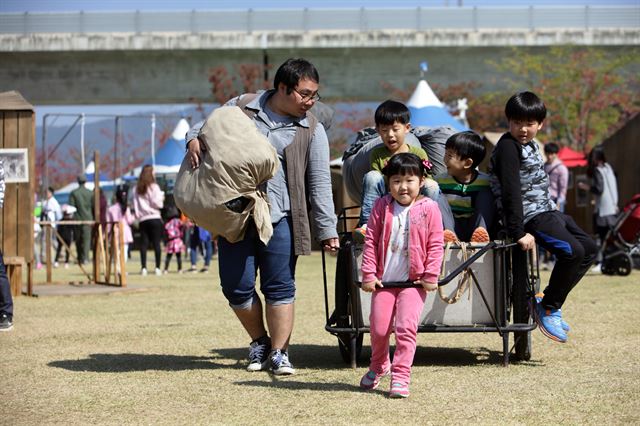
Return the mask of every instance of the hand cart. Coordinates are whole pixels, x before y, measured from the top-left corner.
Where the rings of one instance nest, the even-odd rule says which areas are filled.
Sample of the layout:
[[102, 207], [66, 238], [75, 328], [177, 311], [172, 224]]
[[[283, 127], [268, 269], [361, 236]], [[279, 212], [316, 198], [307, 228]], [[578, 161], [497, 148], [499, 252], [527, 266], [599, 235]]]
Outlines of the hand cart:
[[[537, 256], [534, 251], [523, 252], [516, 243], [505, 243], [501, 241], [493, 241], [486, 244], [472, 245], [465, 244], [449, 246], [445, 252], [444, 270], [449, 272], [438, 281], [439, 291], [429, 293], [417, 332], [496, 332], [503, 340], [503, 365], [508, 366], [510, 353], [514, 352], [515, 360], [529, 360], [531, 356], [531, 331], [537, 327], [532, 316], [532, 304], [540, 282]], [[355, 243], [347, 227], [347, 219], [355, 219], [346, 212], [357, 207], [349, 207], [342, 210], [339, 216], [339, 223], [341, 248], [337, 254], [333, 311], [329, 314], [329, 294], [327, 280], [325, 252], [322, 253], [326, 330], [337, 337], [339, 350], [344, 361], [355, 368], [361, 353], [364, 333], [369, 332], [370, 294], [361, 290], [360, 265], [363, 245]], [[384, 287], [414, 286], [409, 283], [383, 283]], [[514, 333], [514, 347], [509, 349], [509, 333]], [[458, 286], [452, 292], [450, 284], [457, 278]], [[467, 285], [462, 277], [466, 274]]]

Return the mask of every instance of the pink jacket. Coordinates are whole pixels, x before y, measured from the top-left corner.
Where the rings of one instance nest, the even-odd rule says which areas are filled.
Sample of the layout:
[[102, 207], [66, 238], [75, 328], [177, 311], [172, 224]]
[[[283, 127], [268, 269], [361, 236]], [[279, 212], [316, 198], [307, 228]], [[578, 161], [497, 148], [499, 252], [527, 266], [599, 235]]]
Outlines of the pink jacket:
[[[413, 281], [420, 279], [430, 282], [436, 282], [440, 273], [444, 253], [443, 244], [443, 229], [442, 218], [436, 202], [428, 198], [424, 197], [417, 200], [409, 211], [409, 241], [408, 245], [409, 259], [409, 279]], [[382, 278], [388, 244], [391, 233], [393, 213], [393, 198], [388, 194], [376, 201], [368, 221], [361, 269], [363, 282], [367, 282]]]
[[120, 204], [116, 203], [109, 207], [107, 211], [107, 222], [118, 222], [122, 221], [123, 225], [124, 233], [124, 244], [132, 243], [133, 241], [132, 231], [130, 226], [133, 222], [134, 218], [130, 211], [128, 207], [123, 215]]
[[133, 203], [135, 212], [135, 216], [140, 222], [151, 219], [161, 219], [160, 209], [163, 207], [164, 197], [164, 193], [156, 183], [151, 183], [144, 195], [139, 195], [135, 189], [134, 192]]

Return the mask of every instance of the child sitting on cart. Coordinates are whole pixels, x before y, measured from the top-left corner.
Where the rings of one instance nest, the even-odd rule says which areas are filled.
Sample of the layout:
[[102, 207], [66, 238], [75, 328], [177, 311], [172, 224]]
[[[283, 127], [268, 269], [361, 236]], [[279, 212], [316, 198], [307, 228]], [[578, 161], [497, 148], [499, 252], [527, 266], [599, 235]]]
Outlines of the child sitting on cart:
[[451, 208], [450, 212], [442, 212], [444, 225], [444, 242], [468, 241], [482, 243], [490, 241], [489, 231], [493, 222], [495, 208], [493, 195], [491, 191], [489, 175], [479, 171], [477, 167], [485, 157], [486, 149], [479, 135], [471, 131], [464, 131], [451, 136], [446, 140], [444, 161], [448, 172], [436, 176], [435, 179]]
[[[362, 193], [360, 219], [357, 227], [354, 231], [354, 237], [358, 242], [362, 242], [366, 234], [367, 222], [374, 202], [388, 192], [382, 170], [385, 165], [393, 155], [400, 153], [412, 153], [416, 155], [422, 160], [428, 160], [427, 154], [422, 148], [405, 143], [405, 138], [411, 129], [410, 120], [410, 111], [403, 103], [391, 100], [387, 100], [378, 106], [374, 114], [375, 127], [384, 145], [374, 148], [370, 153], [370, 171], [364, 175], [362, 189]], [[439, 191], [436, 183], [429, 176], [425, 181], [426, 195], [434, 200]]]
[[592, 238], [576, 225], [571, 217], [558, 211], [549, 193], [549, 179], [544, 170], [544, 162], [534, 138], [543, 125], [546, 114], [546, 107], [540, 98], [533, 93], [527, 91], [515, 94], [507, 102], [505, 112], [509, 125], [509, 131], [500, 138], [493, 152], [491, 160], [492, 176], [492, 189], [506, 221], [507, 234], [525, 251], [534, 249], [536, 243], [556, 256], [556, 262], [543, 295], [537, 295], [533, 315], [542, 333], [552, 340], [563, 343], [567, 341], [568, 324], [563, 320], [561, 309], [569, 293], [589, 269], [596, 257], [597, 247]]
[[[436, 291], [443, 255], [443, 237], [442, 218], [436, 202], [419, 194], [425, 182], [425, 168], [421, 158], [411, 152], [393, 155], [382, 171], [388, 180], [390, 193], [376, 201], [368, 221], [367, 239], [364, 244], [362, 266], [362, 290], [373, 293], [371, 301], [370, 328], [372, 353], [369, 370], [360, 380], [360, 387], [367, 390], [376, 389], [384, 376], [391, 374], [390, 398], [405, 398], [409, 396], [409, 388], [411, 368], [416, 348], [416, 336], [419, 319], [428, 291]], [[385, 288], [383, 282], [403, 282], [410, 281], [421, 287]], [[392, 364], [389, 357], [389, 338], [394, 329], [396, 337], [396, 349]]]

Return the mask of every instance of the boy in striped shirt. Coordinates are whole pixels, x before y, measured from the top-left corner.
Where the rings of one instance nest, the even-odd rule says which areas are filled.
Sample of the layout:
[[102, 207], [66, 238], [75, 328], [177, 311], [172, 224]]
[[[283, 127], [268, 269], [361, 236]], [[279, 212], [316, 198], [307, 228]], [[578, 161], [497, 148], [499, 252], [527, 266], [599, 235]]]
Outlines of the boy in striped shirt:
[[480, 137], [472, 131], [465, 131], [453, 135], [446, 141], [444, 161], [448, 172], [435, 177], [442, 193], [446, 198], [451, 209], [451, 214], [443, 211], [444, 237], [444, 242], [470, 241], [475, 242], [488, 242], [490, 237], [488, 232], [491, 228], [495, 212], [494, 200], [488, 175], [477, 170], [477, 166], [484, 158], [486, 150]]

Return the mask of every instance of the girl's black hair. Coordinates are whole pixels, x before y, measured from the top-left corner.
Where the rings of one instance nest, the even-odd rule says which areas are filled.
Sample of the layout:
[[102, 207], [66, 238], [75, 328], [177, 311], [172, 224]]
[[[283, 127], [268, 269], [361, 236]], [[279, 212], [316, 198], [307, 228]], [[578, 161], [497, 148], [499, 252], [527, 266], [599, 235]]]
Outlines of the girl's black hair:
[[176, 205], [171, 205], [167, 207], [166, 215], [167, 219], [179, 218], [180, 216], [180, 212]]
[[590, 152], [588, 158], [587, 175], [592, 178], [599, 163], [599, 162], [606, 163], [606, 158], [603, 145], [596, 145]]
[[127, 184], [122, 184], [117, 186], [115, 190], [115, 194], [116, 202], [120, 205], [122, 213], [124, 214], [127, 208], [128, 204], [128, 192], [129, 188]]
[[383, 175], [389, 178], [394, 175], [413, 175], [421, 177], [425, 176], [426, 173], [425, 166], [420, 158], [416, 154], [410, 153], [399, 153], [392, 156], [382, 170]]

